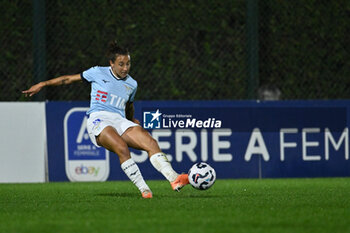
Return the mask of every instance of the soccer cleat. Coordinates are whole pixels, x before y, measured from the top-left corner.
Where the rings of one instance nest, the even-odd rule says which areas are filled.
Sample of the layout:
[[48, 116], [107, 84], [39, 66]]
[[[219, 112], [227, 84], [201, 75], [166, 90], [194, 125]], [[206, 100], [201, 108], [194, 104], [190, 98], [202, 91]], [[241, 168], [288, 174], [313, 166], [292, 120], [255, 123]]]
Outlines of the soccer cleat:
[[142, 192], [142, 198], [149, 199], [153, 197], [152, 192], [150, 190], [146, 190]]
[[176, 179], [176, 180], [170, 183], [172, 187], [173, 190], [179, 192], [181, 188], [182, 188], [186, 185], [189, 184], [188, 175], [189, 174], [180, 174]]

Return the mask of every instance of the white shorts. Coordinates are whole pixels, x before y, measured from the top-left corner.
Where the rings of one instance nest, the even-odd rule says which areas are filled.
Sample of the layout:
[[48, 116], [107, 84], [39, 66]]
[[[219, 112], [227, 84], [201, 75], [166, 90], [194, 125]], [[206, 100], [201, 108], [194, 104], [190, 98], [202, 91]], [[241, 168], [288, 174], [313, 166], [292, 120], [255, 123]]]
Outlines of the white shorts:
[[116, 129], [116, 130], [120, 136], [130, 127], [139, 126], [139, 125], [127, 119], [122, 117], [121, 114], [104, 111], [98, 111], [100, 112], [95, 112], [91, 113], [87, 121], [87, 129], [91, 140], [95, 146], [100, 147], [97, 143], [96, 140], [96, 136], [98, 136], [106, 126], [111, 126]]

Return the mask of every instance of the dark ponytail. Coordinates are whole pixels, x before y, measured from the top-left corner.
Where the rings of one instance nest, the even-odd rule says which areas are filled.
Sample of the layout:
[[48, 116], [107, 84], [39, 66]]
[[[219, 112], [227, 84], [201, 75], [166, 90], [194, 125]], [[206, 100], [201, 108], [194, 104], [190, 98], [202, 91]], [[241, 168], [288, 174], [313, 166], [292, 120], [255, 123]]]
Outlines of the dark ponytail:
[[122, 55], [129, 55], [129, 52], [127, 48], [124, 48], [118, 45], [117, 42], [118, 41], [111, 41], [109, 44], [109, 48], [108, 52], [109, 56], [108, 56], [110, 61], [114, 62], [116, 60], [117, 56]]

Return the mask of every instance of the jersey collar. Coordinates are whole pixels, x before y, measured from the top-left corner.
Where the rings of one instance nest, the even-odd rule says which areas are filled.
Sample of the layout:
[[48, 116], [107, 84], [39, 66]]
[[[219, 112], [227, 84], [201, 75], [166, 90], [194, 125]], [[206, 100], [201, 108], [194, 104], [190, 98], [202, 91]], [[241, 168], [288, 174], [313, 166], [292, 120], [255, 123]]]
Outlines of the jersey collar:
[[112, 70], [110, 66], [109, 69], [109, 70], [111, 74], [115, 79], [120, 80], [125, 80], [128, 76], [128, 75], [123, 78], [121, 78], [115, 75]]

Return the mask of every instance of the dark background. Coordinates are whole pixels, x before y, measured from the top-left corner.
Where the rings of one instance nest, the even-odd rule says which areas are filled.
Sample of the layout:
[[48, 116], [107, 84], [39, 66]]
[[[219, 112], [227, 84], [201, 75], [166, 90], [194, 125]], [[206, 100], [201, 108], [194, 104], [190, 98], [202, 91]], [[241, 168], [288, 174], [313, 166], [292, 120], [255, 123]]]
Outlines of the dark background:
[[350, 1], [344, 0], [332, 1], [300, 0], [292, 1], [270, 0], [259, 1], [253, 0], [241, 0], [161, 1], [155, 0], [143, 1], [79, 0], [75, 1], [61, 0], [51, 1], [37, 0], [29, 1], [16, 0], [12, 1], [0, 1], [0, 101], [63, 100], [88, 100], [90, 89], [88, 85], [81, 83], [65, 86], [46, 88], [40, 95], [30, 99], [25, 98], [20, 92], [37, 82], [62, 75], [79, 73], [95, 65], [109, 65], [106, 55], [108, 42], [115, 39], [123, 46], [128, 47], [131, 52], [132, 66], [130, 74], [138, 81], [139, 86], [136, 100], [205, 100], [218, 99], [222, 100], [251, 99], [349, 99], [350, 73], [349, 43], [350, 39]]

